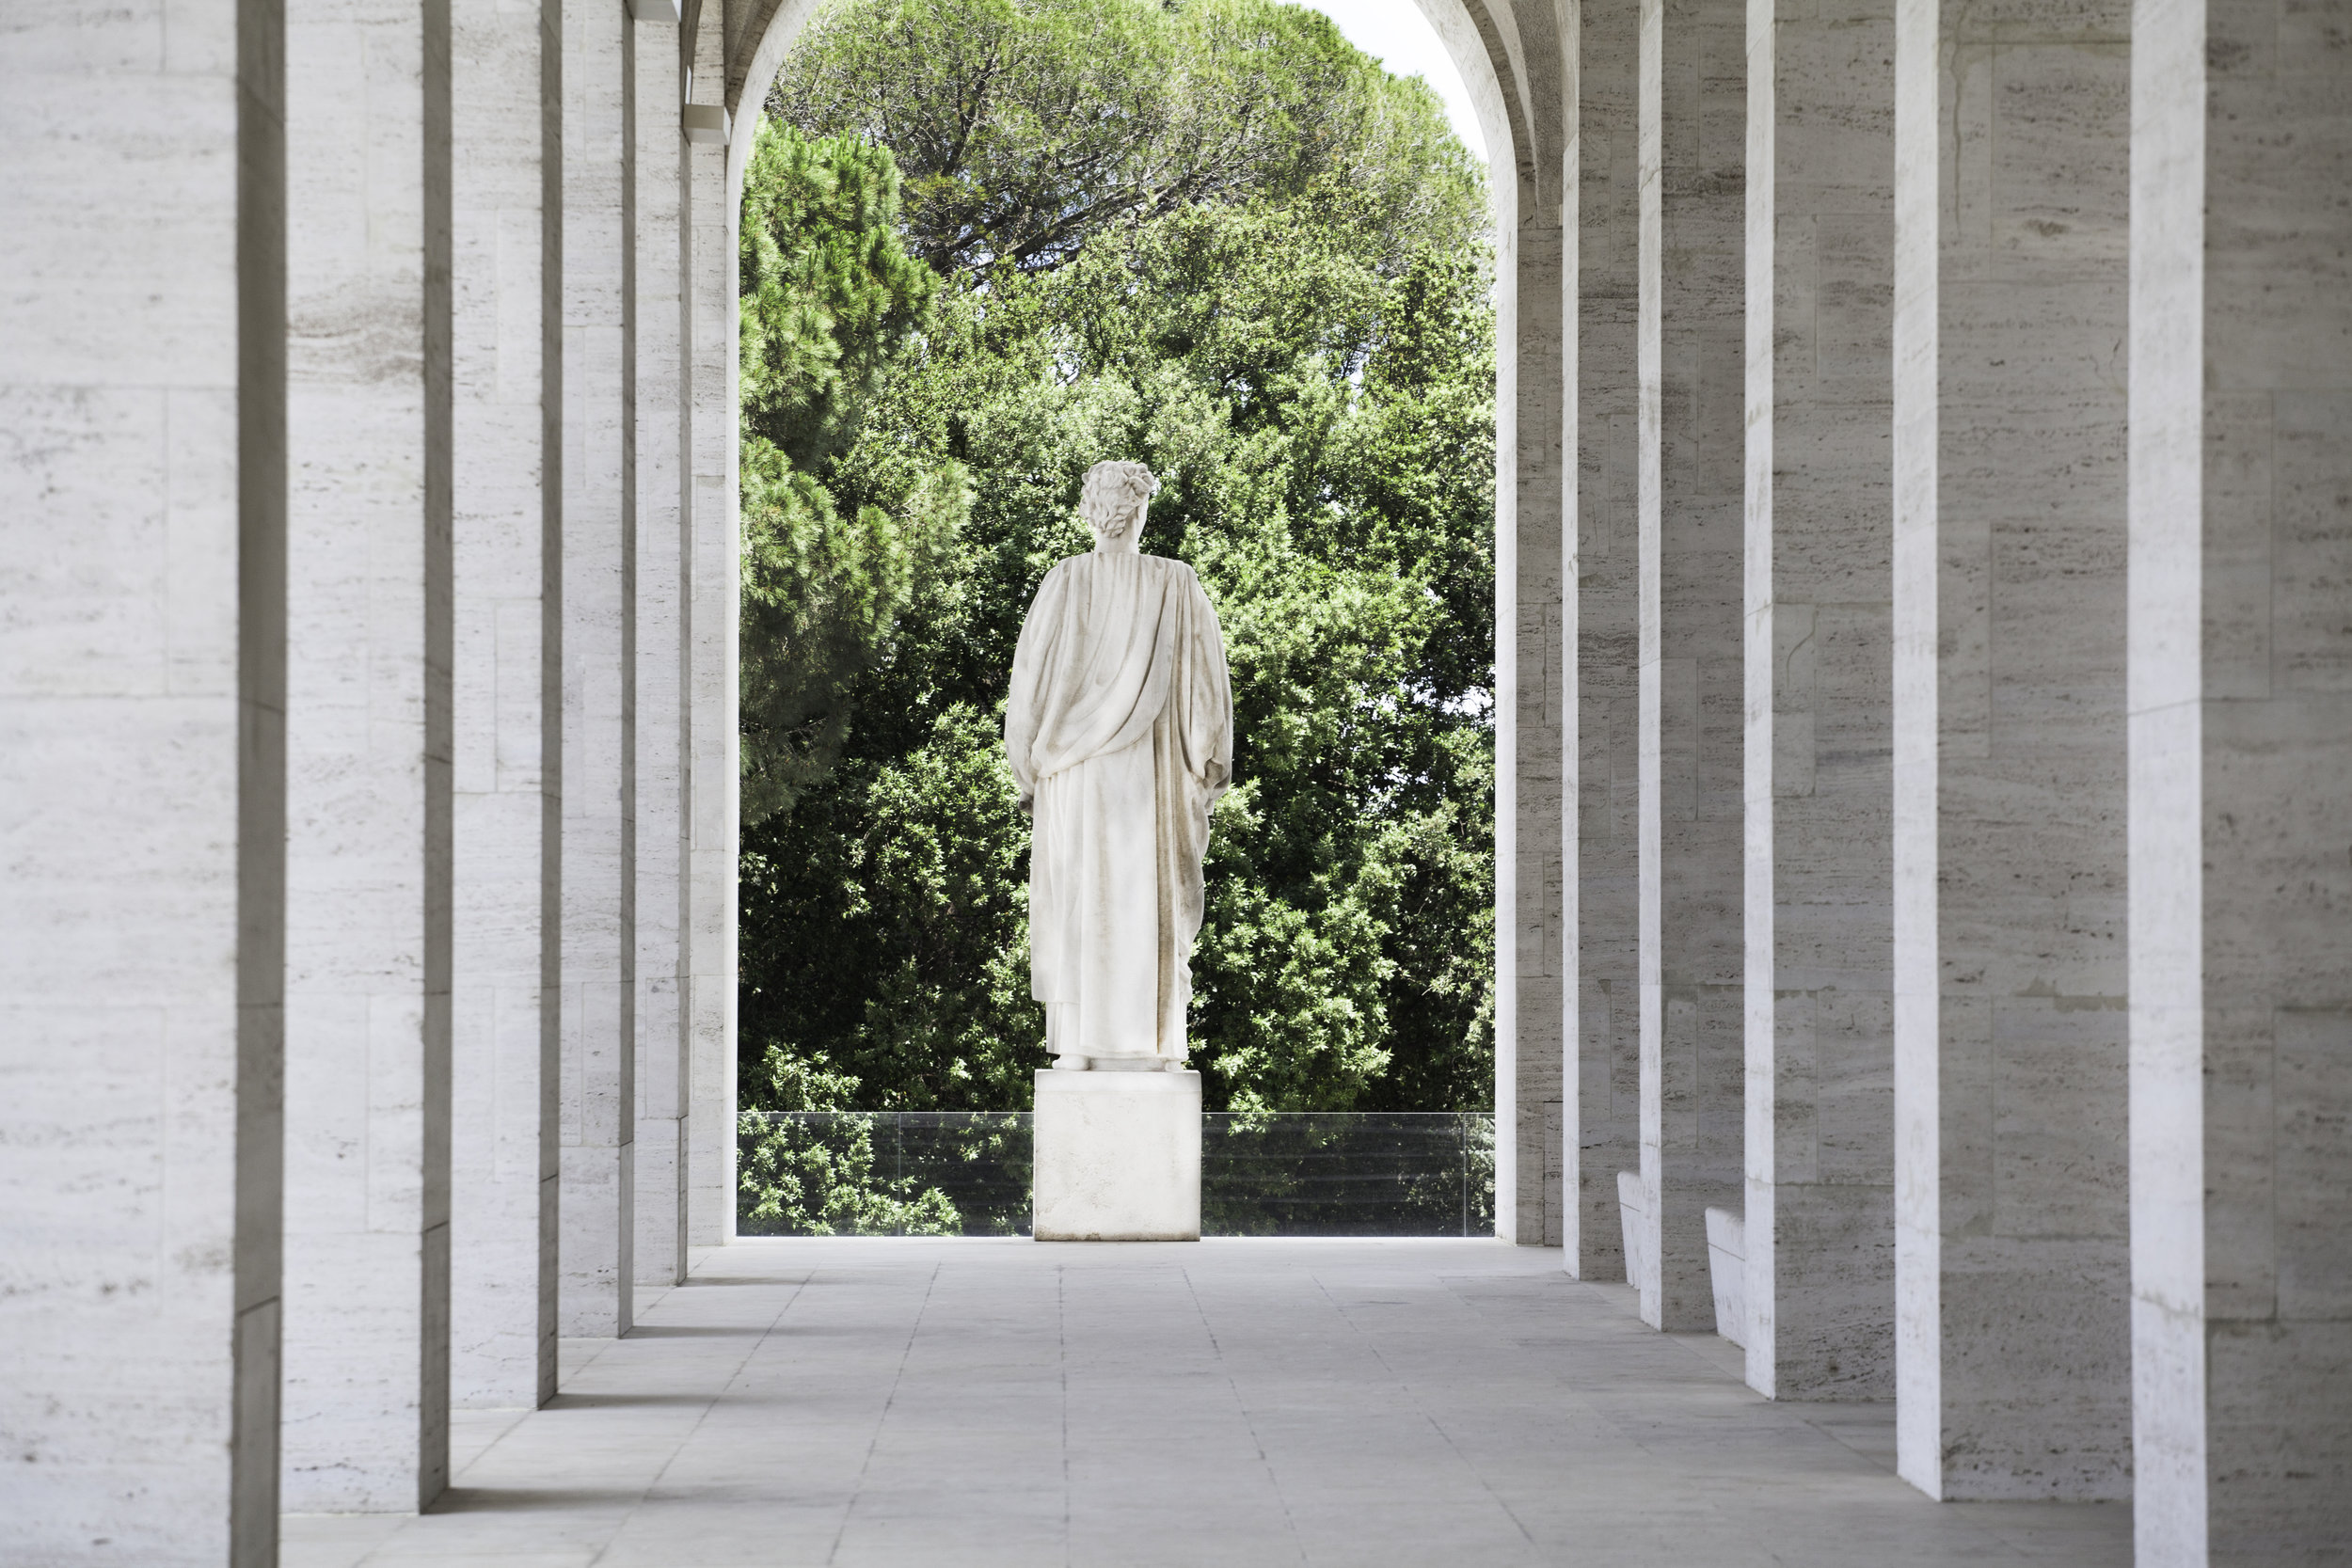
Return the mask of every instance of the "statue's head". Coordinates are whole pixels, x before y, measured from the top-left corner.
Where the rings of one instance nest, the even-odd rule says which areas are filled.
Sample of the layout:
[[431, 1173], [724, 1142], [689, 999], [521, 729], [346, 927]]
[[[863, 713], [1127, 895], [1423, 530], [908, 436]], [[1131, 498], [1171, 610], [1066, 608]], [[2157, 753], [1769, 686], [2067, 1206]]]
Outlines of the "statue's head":
[[1097, 551], [1137, 551], [1141, 526], [1147, 503], [1159, 483], [1142, 462], [1104, 461], [1096, 463], [1086, 474], [1080, 500], [1080, 514], [1092, 531]]

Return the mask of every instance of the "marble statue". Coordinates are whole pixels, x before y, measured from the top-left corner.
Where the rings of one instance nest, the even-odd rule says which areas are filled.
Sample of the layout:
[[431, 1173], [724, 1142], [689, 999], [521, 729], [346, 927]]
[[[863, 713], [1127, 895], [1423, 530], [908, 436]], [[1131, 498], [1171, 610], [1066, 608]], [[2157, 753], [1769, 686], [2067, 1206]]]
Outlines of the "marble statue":
[[1229, 673], [1215, 610], [1189, 564], [1139, 552], [1139, 531], [1155, 480], [1141, 463], [1106, 461], [1087, 472], [1079, 509], [1096, 538], [1093, 552], [1057, 562], [1038, 589], [1018, 641], [1006, 719], [1006, 750], [1033, 825], [1030, 893], [1032, 994], [1046, 1009], [1048, 1045], [1061, 1069], [1184, 1070], [1190, 951], [1203, 916], [1203, 866], [1212, 807], [1230, 783], [1232, 730]]

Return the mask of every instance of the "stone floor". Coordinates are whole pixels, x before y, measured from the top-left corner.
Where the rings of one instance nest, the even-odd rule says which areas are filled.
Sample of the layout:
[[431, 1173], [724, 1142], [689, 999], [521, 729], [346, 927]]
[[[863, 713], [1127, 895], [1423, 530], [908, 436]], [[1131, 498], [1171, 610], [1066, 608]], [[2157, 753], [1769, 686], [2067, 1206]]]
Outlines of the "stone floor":
[[425, 1517], [291, 1517], [281, 1561], [290, 1568], [424, 1564], [521, 1568], [710, 1568], [738, 1564], [1136, 1565], [1577, 1563], [1718, 1568], [1746, 1565], [2128, 1564], [2130, 1519], [2124, 1505], [1934, 1504], [1894, 1478], [1889, 1410], [1766, 1402], [1740, 1385], [1735, 1350], [1711, 1337], [1660, 1337], [1634, 1321], [1625, 1288], [1581, 1285], [1558, 1272], [1559, 1253], [1484, 1242], [1209, 1242], [1197, 1244], [1056, 1245], [1016, 1241], [753, 1241], [700, 1257], [690, 1284], [641, 1302], [642, 1326], [626, 1339], [568, 1345], [563, 1392], [547, 1410], [464, 1416], [452, 1493]]

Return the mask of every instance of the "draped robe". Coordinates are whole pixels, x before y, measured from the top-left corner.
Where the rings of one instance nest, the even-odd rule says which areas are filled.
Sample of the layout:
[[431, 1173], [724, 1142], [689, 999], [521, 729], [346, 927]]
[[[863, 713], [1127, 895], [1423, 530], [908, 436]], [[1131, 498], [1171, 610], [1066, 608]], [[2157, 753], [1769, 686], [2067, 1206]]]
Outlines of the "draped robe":
[[1099, 551], [1058, 562], [1038, 589], [1018, 641], [1006, 719], [1007, 756], [1033, 816], [1029, 911], [1033, 995], [1046, 1009], [1049, 1048], [1058, 1056], [1183, 1058], [1191, 980], [1188, 958], [1204, 913], [1202, 870], [1211, 808], [1230, 782], [1232, 728], [1229, 673], [1216, 614], [1189, 564], [1131, 551]]

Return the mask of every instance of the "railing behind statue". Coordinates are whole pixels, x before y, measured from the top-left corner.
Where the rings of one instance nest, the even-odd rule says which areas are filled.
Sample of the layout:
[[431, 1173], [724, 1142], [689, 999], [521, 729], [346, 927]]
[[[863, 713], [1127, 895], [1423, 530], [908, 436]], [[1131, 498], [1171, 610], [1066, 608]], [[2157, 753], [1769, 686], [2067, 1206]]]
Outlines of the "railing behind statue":
[[[1494, 1227], [1494, 1118], [1480, 1113], [1213, 1113], [1203, 1116], [1202, 1230], [1210, 1236], [1490, 1236]], [[744, 1235], [1020, 1235], [1030, 1229], [1031, 1118], [1027, 1113], [852, 1112], [849, 1113], [744, 1113], [739, 1124], [739, 1229]]]

